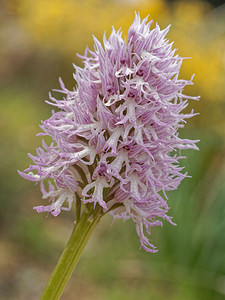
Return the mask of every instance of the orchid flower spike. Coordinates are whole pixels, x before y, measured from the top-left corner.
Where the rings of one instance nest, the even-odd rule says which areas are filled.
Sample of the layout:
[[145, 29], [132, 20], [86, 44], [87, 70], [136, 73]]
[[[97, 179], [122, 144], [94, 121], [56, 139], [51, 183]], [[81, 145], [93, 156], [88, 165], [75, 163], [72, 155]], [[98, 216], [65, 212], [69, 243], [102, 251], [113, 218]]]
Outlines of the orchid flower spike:
[[63, 210], [70, 210], [74, 202], [79, 201], [85, 205], [92, 203], [95, 208], [100, 207], [104, 213], [109, 213], [115, 218], [132, 219], [136, 225], [136, 231], [140, 238], [141, 247], [150, 252], [157, 252], [156, 247], [150, 242], [148, 237], [151, 227], [162, 225], [162, 219], [173, 223], [167, 213], [169, 209], [167, 202], [166, 192], [177, 189], [180, 183], [187, 175], [179, 164], [182, 149], [199, 149], [196, 145], [197, 140], [181, 139], [178, 134], [179, 128], [183, 127], [187, 119], [196, 115], [193, 111], [189, 113], [181, 113], [187, 107], [189, 98], [196, 100], [200, 97], [191, 97], [182, 93], [186, 85], [192, 85], [192, 79], [186, 80], [178, 78], [183, 58], [176, 54], [169, 42], [165, 37], [169, 30], [169, 26], [161, 31], [159, 25], [150, 30], [152, 21], [148, 22], [148, 17], [141, 21], [140, 16], [136, 13], [134, 21], [129, 30], [127, 38], [123, 38], [122, 33], [113, 28], [108, 40], [104, 34], [103, 45], [94, 36], [94, 52], [87, 48], [83, 56], [79, 55], [84, 64], [83, 68], [75, 66], [74, 78], [76, 83], [74, 90], [69, 91], [60, 78], [62, 100], [57, 100], [50, 95], [50, 104], [58, 108], [41, 126], [44, 135], [50, 136], [53, 141], [49, 146], [44, 141], [41, 148], [37, 148], [37, 156], [29, 155], [34, 163], [23, 172], [18, 171], [25, 179], [41, 183], [41, 190], [44, 200], [49, 199], [51, 204], [33, 207], [38, 212], [46, 212], [56, 216]]

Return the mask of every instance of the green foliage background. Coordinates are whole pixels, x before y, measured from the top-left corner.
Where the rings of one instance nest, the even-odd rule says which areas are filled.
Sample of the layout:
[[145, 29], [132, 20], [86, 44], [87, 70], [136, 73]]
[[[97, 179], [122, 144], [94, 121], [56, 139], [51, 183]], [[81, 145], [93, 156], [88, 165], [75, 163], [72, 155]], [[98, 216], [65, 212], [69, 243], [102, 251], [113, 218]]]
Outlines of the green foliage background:
[[142, 17], [148, 15], [163, 28], [171, 23], [172, 27], [168, 37], [175, 41], [174, 45], [180, 55], [193, 58], [184, 62], [181, 77], [188, 78], [196, 72], [195, 85], [186, 90], [188, 94], [201, 95], [201, 101], [189, 103], [201, 115], [189, 121], [186, 130], [181, 132], [183, 136], [201, 139], [199, 152], [186, 151], [187, 159], [183, 162], [192, 178], [184, 181], [177, 191], [169, 193], [170, 214], [178, 225], [175, 227], [165, 223], [163, 228], [152, 229], [152, 239], [159, 249], [159, 253], [152, 255], [139, 250], [139, 243], [133, 222], [116, 221], [111, 227], [112, 218], [106, 217], [95, 231], [65, 292], [61, 299], [108, 300], [164, 299], [173, 300], [219, 300], [225, 298], [225, 183], [225, 164], [224, 145], [225, 126], [224, 49], [224, 27], [225, 6], [214, 8], [205, 1], [174, 1], [170, 4], [162, 0], [141, 1], [65, 0], [16, 0], [6, 1], [0, 3], [0, 131], [1, 144], [0, 151], [1, 162], [0, 171], [0, 299], [38, 299], [41, 292], [65, 244], [72, 229], [74, 210], [69, 213], [63, 213], [57, 218], [37, 214], [31, 207], [42, 203], [39, 187], [25, 181], [17, 175], [17, 169], [23, 170], [31, 162], [26, 156], [27, 152], [34, 153], [36, 147], [40, 145], [41, 139], [35, 136], [39, 131], [38, 124], [50, 116], [51, 107], [44, 103], [50, 89], [59, 87], [58, 79], [60, 75], [71, 89], [73, 85], [72, 72], [72, 63], [81, 64], [74, 53], [82, 53], [86, 45], [92, 46], [92, 33], [101, 40], [104, 30], [109, 34], [112, 24], [116, 28], [122, 27], [125, 35], [133, 19], [135, 10], [140, 12]]

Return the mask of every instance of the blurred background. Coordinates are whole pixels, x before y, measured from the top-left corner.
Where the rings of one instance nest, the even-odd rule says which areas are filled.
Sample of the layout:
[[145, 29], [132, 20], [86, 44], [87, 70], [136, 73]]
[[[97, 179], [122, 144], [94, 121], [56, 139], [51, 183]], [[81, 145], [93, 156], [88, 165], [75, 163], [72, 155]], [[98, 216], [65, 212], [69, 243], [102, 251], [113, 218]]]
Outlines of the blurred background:
[[181, 131], [181, 136], [202, 140], [199, 144], [200, 151], [186, 151], [184, 164], [192, 179], [185, 179], [177, 191], [169, 193], [170, 214], [178, 225], [176, 227], [165, 223], [163, 227], [152, 229], [152, 240], [159, 250], [158, 254], [150, 254], [139, 249], [139, 242], [133, 222], [118, 221], [111, 226], [112, 219], [107, 215], [93, 235], [61, 299], [104, 300], [147, 300], [151, 299], [160, 300], [214, 300], [225, 299], [225, 124], [225, 6], [222, 1], [110, 0], [0, 0], [0, 136], [1, 140], [0, 155], [0, 299], [38, 299], [72, 230], [74, 211], [69, 213], [65, 212], [56, 218], [38, 214], [31, 208], [42, 203], [39, 187], [18, 177], [17, 169], [24, 170], [30, 163], [27, 152], [35, 153], [35, 148], [40, 145], [41, 139], [35, 136], [39, 131], [39, 123], [50, 116], [51, 107], [44, 102], [48, 97], [49, 90], [59, 87], [58, 76], [62, 77], [68, 88], [72, 88], [74, 84], [72, 76], [73, 70], [72, 63], [81, 64], [75, 53], [83, 53], [86, 45], [93, 46], [92, 33], [101, 41], [104, 30], [109, 35], [112, 25], [118, 30], [121, 26], [125, 36], [134, 16], [134, 10], [139, 11], [142, 18], [148, 15], [163, 28], [172, 23], [168, 38], [175, 41], [174, 45], [180, 55], [193, 58], [184, 61], [180, 78], [189, 79], [195, 73], [194, 86], [189, 87], [185, 92], [192, 95], [201, 95], [201, 101], [189, 103], [189, 111], [192, 106], [200, 115], [190, 120], [185, 130]]

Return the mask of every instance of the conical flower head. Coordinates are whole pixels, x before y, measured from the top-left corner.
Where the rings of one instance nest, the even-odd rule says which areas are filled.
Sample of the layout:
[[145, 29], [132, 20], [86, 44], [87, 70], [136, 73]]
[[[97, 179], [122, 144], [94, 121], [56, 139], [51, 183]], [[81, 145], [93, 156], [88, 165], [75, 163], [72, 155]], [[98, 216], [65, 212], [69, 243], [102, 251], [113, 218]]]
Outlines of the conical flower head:
[[[76, 82], [76, 86], [73, 91], [69, 91], [60, 78], [61, 92], [64, 96], [62, 100], [57, 100], [50, 95], [50, 104], [58, 108], [58, 112], [53, 112], [51, 117], [42, 123], [41, 127], [44, 133], [52, 138], [53, 142], [49, 147], [44, 141], [42, 147], [37, 149], [37, 156], [29, 155], [34, 163], [24, 173], [19, 172], [25, 179], [41, 182], [41, 189], [44, 199], [50, 199], [50, 205], [34, 207], [38, 212], [49, 212], [56, 217], [62, 210], [70, 210], [73, 202], [79, 199], [85, 204], [92, 203], [117, 218], [131, 219], [135, 222], [141, 245], [146, 250], [152, 252], [157, 251], [147, 237], [151, 227], [161, 225], [163, 218], [172, 223], [167, 215], [168, 209], [166, 191], [175, 190], [187, 174], [182, 172], [183, 168], [179, 166], [180, 150], [185, 149], [198, 149], [193, 140], [179, 138], [178, 133], [179, 128], [183, 127], [186, 119], [194, 116], [193, 110], [188, 114], [181, 113], [187, 106], [188, 99], [199, 99], [182, 94], [184, 87], [192, 84], [192, 80], [178, 79], [183, 58], [179, 57], [172, 48], [172, 44], [165, 37], [170, 27], [161, 30], [158, 25], [150, 31], [151, 22], [147, 23], [147, 18], [141, 22], [140, 16], [136, 14], [134, 21], [129, 30], [127, 38], [123, 39], [121, 32], [113, 29], [109, 38], [103, 37], [103, 45], [94, 37], [94, 51], [86, 49], [84, 56], [80, 56], [84, 64], [83, 68], [75, 66], [74, 78]], [[44, 182], [50, 180], [47, 192]]]

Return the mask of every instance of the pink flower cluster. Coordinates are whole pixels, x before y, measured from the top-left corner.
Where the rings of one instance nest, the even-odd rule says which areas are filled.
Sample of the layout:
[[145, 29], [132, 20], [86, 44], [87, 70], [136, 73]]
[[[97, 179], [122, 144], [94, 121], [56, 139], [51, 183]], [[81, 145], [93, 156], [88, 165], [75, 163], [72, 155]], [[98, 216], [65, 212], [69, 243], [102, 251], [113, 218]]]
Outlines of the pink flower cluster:
[[[57, 100], [50, 95], [50, 104], [56, 106], [59, 110], [53, 113], [51, 117], [42, 123], [41, 127], [44, 133], [52, 138], [53, 142], [49, 147], [44, 141], [41, 148], [37, 148], [37, 156], [29, 155], [34, 164], [23, 172], [18, 172], [26, 179], [40, 182], [43, 199], [50, 199], [50, 205], [33, 207], [38, 212], [49, 212], [56, 217], [63, 210], [70, 210], [73, 202], [76, 201], [76, 195], [85, 203], [90, 202], [102, 207], [103, 211], [108, 211], [116, 218], [131, 218], [136, 224], [136, 231], [140, 238], [141, 247], [150, 252], [157, 252], [155, 246], [150, 243], [146, 235], [150, 233], [150, 227], [161, 225], [164, 218], [172, 223], [171, 219], [166, 214], [168, 210], [166, 191], [174, 190], [187, 175], [181, 172], [183, 168], [179, 166], [180, 149], [198, 149], [193, 140], [179, 138], [178, 133], [179, 128], [183, 127], [186, 119], [194, 116], [193, 110], [188, 114], [181, 113], [187, 106], [187, 100], [199, 98], [184, 95], [183, 90], [186, 85], [192, 85], [192, 80], [177, 79], [183, 58], [179, 57], [172, 48], [172, 44], [165, 37], [170, 27], [160, 30], [158, 25], [150, 31], [151, 22], [147, 23], [147, 17], [141, 22], [140, 17], [136, 13], [134, 21], [129, 30], [127, 38], [123, 39], [121, 32], [113, 30], [108, 40], [103, 36], [103, 45], [94, 37], [94, 51], [86, 49], [84, 56], [80, 56], [84, 64], [83, 68], [75, 66], [74, 78], [76, 82], [76, 86], [73, 91], [68, 91], [60, 78], [61, 92], [64, 96], [62, 100]], [[49, 186], [47, 190], [43, 182], [49, 180]]]

